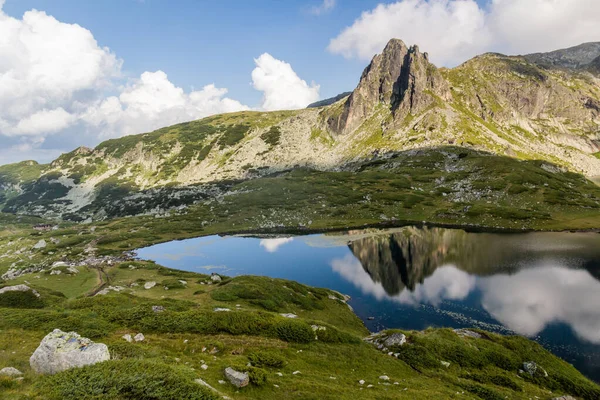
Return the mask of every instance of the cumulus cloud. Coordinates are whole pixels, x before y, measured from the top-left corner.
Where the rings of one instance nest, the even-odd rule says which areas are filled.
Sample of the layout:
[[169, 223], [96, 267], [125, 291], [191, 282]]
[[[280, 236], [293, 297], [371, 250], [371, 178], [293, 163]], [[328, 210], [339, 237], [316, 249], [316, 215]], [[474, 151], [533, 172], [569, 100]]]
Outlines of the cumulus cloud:
[[219, 88], [212, 84], [206, 86], [201, 90], [186, 93], [183, 89], [175, 86], [168, 78], [167, 74], [162, 71], [144, 72], [139, 79], [126, 87], [119, 96], [111, 96], [86, 109], [81, 115], [81, 119], [97, 130], [101, 138], [114, 137], [145, 132], [180, 122], [197, 119], [213, 114], [245, 110], [249, 108], [239, 102], [226, 97], [227, 89]]
[[276, 252], [277, 251], [279, 247], [283, 246], [285, 244], [293, 241], [293, 238], [275, 238], [271, 239], [262, 239], [260, 242], [260, 246], [264, 248], [267, 252], [272, 253]]
[[309, 104], [318, 100], [320, 87], [314, 83], [310, 85], [300, 78], [292, 68], [290, 64], [275, 58], [268, 53], [264, 53], [255, 60], [256, 67], [252, 73], [253, 84], [254, 88], [264, 93], [261, 105], [261, 108], [265, 110], [295, 109], [304, 108]]
[[104, 90], [112, 80], [120, 75], [121, 61], [108, 49], [99, 46], [90, 31], [74, 24], [65, 24], [42, 12], [34, 10], [26, 12], [20, 20], [8, 16], [2, 11], [0, 2], [0, 134], [13, 135], [42, 136], [60, 131], [74, 123], [72, 104], [78, 100], [88, 98], [91, 92]]
[[432, 60], [440, 65], [453, 66], [473, 56], [486, 51], [493, 51], [512, 54], [547, 51], [579, 44], [583, 42], [597, 40], [600, 36], [600, 2], [593, 0], [492, 0], [487, 9], [482, 8], [475, 0], [404, 0], [389, 4], [380, 4], [375, 9], [365, 12], [352, 24], [331, 40], [328, 48], [331, 52], [367, 60], [382, 50], [389, 39], [398, 37], [409, 44], [417, 44], [425, 51], [429, 52]]
[[[188, 91], [174, 85], [164, 71], [144, 72], [136, 79], [126, 79], [121, 70], [123, 61], [107, 48], [99, 46], [90, 31], [78, 25], [63, 23], [41, 11], [34, 10], [26, 12], [21, 19], [10, 17], [1, 10], [4, 1], [0, 0], [0, 149], [0, 164], [33, 157], [44, 161], [61, 150], [47, 148], [50, 144], [64, 146], [63, 152], [82, 144], [93, 145], [106, 138], [140, 133], [177, 123], [201, 118], [209, 115], [251, 109], [247, 106], [226, 96], [229, 90], [210, 84], [199, 90]], [[304, 107], [319, 98], [319, 85], [309, 85], [297, 76], [290, 65], [265, 53], [258, 58], [252, 76], [255, 88], [264, 94], [260, 109], [269, 110]], [[54, 140], [46, 141], [51, 135]]]
[[323, 2], [318, 6], [313, 6], [311, 9], [311, 13], [318, 16], [328, 12], [335, 8], [336, 4], [336, 0], [323, 0]]

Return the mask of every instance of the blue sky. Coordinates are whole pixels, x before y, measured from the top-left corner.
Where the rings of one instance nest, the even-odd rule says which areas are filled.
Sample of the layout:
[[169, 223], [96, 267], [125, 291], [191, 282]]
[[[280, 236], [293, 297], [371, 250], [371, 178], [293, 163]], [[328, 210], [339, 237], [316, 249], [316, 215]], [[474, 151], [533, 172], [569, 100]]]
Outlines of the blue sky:
[[160, 127], [219, 113], [248, 109], [265, 110], [300, 108], [315, 100], [330, 97], [354, 88], [372, 56], [381, 51], [389, 39], [395, 37], [420, 46], [436, 65], [452, 67], [478, 54], [488, 51], [516, 54], [557, 49], [600, 39], [600, 1], [578, 0], [260, 0], [253, 1], [231, 0], [210, 1], [190, 0], [0, 0], [0, 164], [24, 159], [49, 160], [80, 145], [94, 146], [106, 139], [153, 130]]
[[361, 12], [375, 7], [379, 2], [370, 0], [342, 1], [330, 12], [317, 16], [310, 12], [312, 6], [319, 6], [319, 1], [278, 0], [258, 1], [228, 0], [210, 1], [180, 0], [176, 1], [158, 0], [100, 0], [7, 0], [4, 9], [7, 14], [16, 17], [33, 8], [45, 11], [62, 22], [78, 24], [90, 30], [100, 45], [108, 47], [124, 60], [123, 71], [134, 77], [148, 70], [164, 70], [173, 83], [184, 88], [199, 87], [212, 83], [229, 89], [229, 95], [246, 104], [257, 105], [262, 94], [252, 88], [250, 74], [254, 67], [253, 59], [266, 52], [291, 64], [301, 78], [320, 83], [322, 96], [330, 97], [353, 88], [366, 64], [365, 60], [349, 60], [326, 50], [330, 39], [355, 20]]

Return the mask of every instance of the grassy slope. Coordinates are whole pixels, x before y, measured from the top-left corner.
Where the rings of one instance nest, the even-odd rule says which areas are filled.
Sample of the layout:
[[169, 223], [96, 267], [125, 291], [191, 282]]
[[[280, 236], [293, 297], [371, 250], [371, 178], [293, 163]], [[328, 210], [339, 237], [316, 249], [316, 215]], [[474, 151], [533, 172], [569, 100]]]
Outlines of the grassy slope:
[[[427, 222], [481, 229], [503, 228], [516, 230], [545, 229], [598, 229], [600, 225], [600, 188], [577, 174], [546, 171], [549, 165], [534, 161], [521, 162], [510, 158], [474, 152], [458, 148], [445, 148], [418, 153], [400, 153], [390, 160], [357, 165], [351, 172], [321, 172], [301, 169], [275, 176], [237, 183], [225, 195], [205, 200], [164, 218], [149, 216], [115, 219], [84, 225], [61, 223], [61, 230], [39, 233], [30, 229], [35, 219], [18, 221], [14, 216], [0, 214], [0, 224], [7, 226], [0, 235], [0, 275], [13, 265], [19, 268], [47, 265], [64, 258], [74, 260], [86, 256], [85, 249], [90, 246], [97, 248], [100, 254], [115, 254], [164, 241], [221, 233], [252, 231], [276, 232], [291, 231], [305, 232], [375, 225], [396, 225]], [[31, 248], [42, 239], [48, 244], [45, 248], [36, 250]]]
[[[143, 386], [146, 399], [212, 398], [212, 394], [191, 383], [199, 377], [234, 399], [278, 399], [288, 397], [307, 399], [352, 399], [359, 394], [363, 399], [431, 398], [504, 399], [550, 398], [552, 394], [571, 394], [591, 399], [600, 394], [600, 388], [583, 378], [574, 368], [527, 339], [486, 334], [484, 339], [461, 338], [447, 328], [407, 333], [409, 345], [391, 350], [401, 353], [398, 360], [359, 340], [368, 334], [361, 322], [333, 291], [311, 288], [292, 282], [259, 277], [240, 277], [210, 285], [207, 276], [163, 268], [154, 264], [137, 262], [113, 266], [108, 271], [112, 285], [130, 286], [132, 292], [85, 298], [84, 287], [69, 299], [44, 287], [58, 287], [50, 280], [34, 280], [45, 302], [42, 309], [25, 297], [18, 304], [21, 308], [0, 307], [0, 367], [12, 366], [26, 372], [22, 383], [0, 378], [0, 396], [4, 399], [89, 399], [93, 393], [105, 395], [99, 398], [132, 399]], [[46, 333], [56, 327], [66, 330], [73, 330], [108, 345], [114, 361], [46, 378], [35, 376], [28, 367], [28, 358]], [[226, 366], [244, 367], [249, 360], [259, 368], [251, 369], [256, 383], [240, 391], [227, 384], [219, 384]], [[548, 378], [541, 372], [532, 377], [517, 372], [524, 361], [535, 361], [549, 373]], [[122, 334], [144, 332], [145, 342], [130, 344], [121, 339]], [[327, 331], [319, 331], [319, 340], [314, 340], [310, 324], [326, 325]], [[151, 280], [160, 283], [150, 291], [136, 286]], [[295, 312], [299, 318], [291, 320], [280, 317], [281, 312]], [[158, 314], [151, 311], [151, 305], [163, 305], [167, 311]], [[109, 394], [116, 387], [128, 388], [129, 396], [124, 392]], [[213, 307], [228, 307], [232, 312], [213, 312]], [[179, 279], [187, 282], [182, 288], [175, 287]], [[440, 361], [450, 361], [450, 368], [443, 367]], [[131, 376], [140, 377], [134, 382], [124, 381]], [[390, 382], [379, 379], [383, 375], [389, 376]]]
[[[103, 268], [110, 285], [131, 287], [135, 292], [83, 299], [98, 286], [98, 270], [80, 266], [78, 275], [37, 273], [18, 278], [9, 284], [29, 282], [47, 299], [42, 309], [0, 308], [0, 367], [11, 365], [28, 372], [27, 359], [44, 335], [56, 327], [74, 331], [108, 344], [117, 360], [108, 365], [70, 373], [71, 387], [57, 386], [57, 381], [40, 379], [27, 372], [23, 383], [3, 380], [0, 385], [4, 398], [21, 398], [43, 392], [46, 397], [73, 398], [66, 390], [77, 389], [87, 394], [85, 380], [92, 376], [99, 390], [133, 383], [119, 381], [113, 372], [125, 368], [155, 381], [157, 375], [170, 377], [159, 397], [182, 396], [169, 388], [184, 387], [193, 392], [189, 398], [206, 398], [212, 396], [187, 383], [198, 375], [233, 398], [355, 398], [359, 390], [362, 398], [397, 398], [399, 394], [417, 398], [464, 398], [550, 398], [550, 390], [557, 394], [571, 393], [586, 398], [596, 398], [598, 388], [582, 377], [577, 371], [528, 340], [490, 335], [487, 340], [461, 339], [446, 329], [409, 333], [411, 346], [401, 350], [401, 361], [383, 354], [359, 339], [368, 334], [360, 321], [341, 301], [328, 299], [327, 292], [288, 282], [255, 277], [239, 277], [221, 286], [207, 285], [205, 276], [166, 269], [151, 263], [129, 263]], [[0, 273], [16, 262], [22, 267], [47, 266], [55, 260], [84, 258], [87, 248], [94, 246], [99, 254], [112, 254], [166, 240], [226, 232], [250, 230], [274, 231], [343, 228], [370, 224], [428, 220], [441, 223], [514, 228], [583, 228], [599, 226], [598, 187], [573, 174], [547, 172], [539, 162], [526, 162], [458, 149], [447, 148], [429, 152], [399, 154], [389, 161], [358, 165], [350, 172], [321, 172], [301, 170], [237, 184], [229, 195], [204, 202], [167, 218], [142, 217], [111, 220], [92, 225], [62, 224], [59, 230], [39, 233], [30, 228], [40, 220], [1, 214]], [[245, 366], [249, 354], [259, 350], [276, 350], [286, 358], [285, 367], [253, 371], [268, 376], [268, 383], [235, 393], [230, 386], [218, 384], [227, 365]], [[536, 360], [551, 376], [530, 378], [515, 374], [521, 362]], [[328, 336], [305, 343], [311, 324], [327, 326]], [[148, 336], [147, 343], [127, 345], [119, 336], [140, 331]], [[280, 312], [294, 312], [301, 318], [289, 327]], [[153, 314], [150, 306], [160, 304], [168, 308], [166, 313]], [[48, 247], [36, 251], [30, 248], [43, 238]], [[145, 281], [159, 282], [153, 290], [140, 289]], [[220, 349], [216, 356], [201, 353], [203, 347]], [[213, 313], [214, 306], [235, 309], [239, 311]], [[380, 375], [386, 375], [399, 385], [384, 385]], [[450, 369], [440, 368], [439, 360], [452, 362]], [[210, 365], [207, 371], [199, 369], [202, 360]], [[360, 378], [368, 381], [365, 386], [357, 385]], [[138, 385], [151, 385], [143, 378]]]

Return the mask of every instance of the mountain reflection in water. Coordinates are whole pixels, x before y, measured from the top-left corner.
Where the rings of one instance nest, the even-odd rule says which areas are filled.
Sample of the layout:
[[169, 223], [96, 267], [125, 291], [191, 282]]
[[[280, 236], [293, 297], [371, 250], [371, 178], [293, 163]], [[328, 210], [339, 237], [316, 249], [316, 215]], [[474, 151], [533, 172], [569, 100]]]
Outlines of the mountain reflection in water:
[[352, 254], [331, 261], [332, 269], [360, 289], [362, 293], [403, 304], [430, 304], [437, 307], [443, 300], [462, 300], [474, 292], [481, 296], [481, 306], [495, 319], [514, 332], [529, 336], [535, 336], [551, 323], [566, 323], [580, 338], [600, 345], [600, 281], [596, 279], [600, 260], [600, 236], [585, 234], [557, 234], [535, 233], [520, 235], [469, 233], [460, 230], [405, 228], [396, 233], [362, 238], [348, 242]]

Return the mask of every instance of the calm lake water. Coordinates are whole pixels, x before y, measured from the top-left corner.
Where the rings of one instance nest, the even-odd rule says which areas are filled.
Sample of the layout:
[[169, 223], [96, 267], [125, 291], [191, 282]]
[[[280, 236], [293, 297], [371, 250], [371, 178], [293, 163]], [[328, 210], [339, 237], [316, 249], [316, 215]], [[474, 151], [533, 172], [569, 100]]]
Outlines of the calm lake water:
[[215, 272], [231, 276], [250, 274], [295, 280], [309, 285], [334, 289], [352, 297], [350, 304], [369, 329], [375, 331], [387, 328], [422, 329], [429, 327], [476, 327], [504, 334], [520, 334], [534, 339], [596, 381], [600, 381], [600, 233], [544, 233], [510, 234], [468, 233], [461, 230], [406, 227], [388, 230], [350, 231], [341, 233], [291, 237], [264, 238], [215, 236], [165, 243], [139, 250], [138, 256], [172, 268], [203, 273]]

